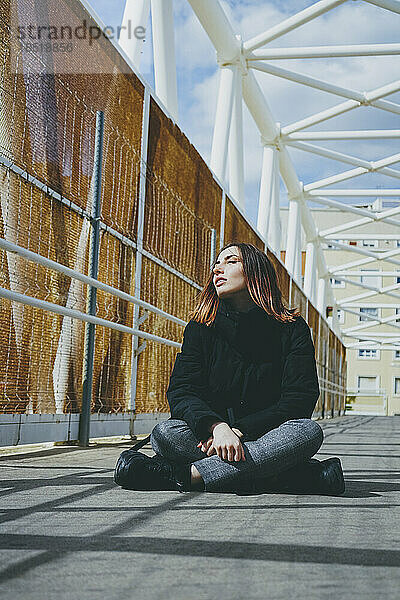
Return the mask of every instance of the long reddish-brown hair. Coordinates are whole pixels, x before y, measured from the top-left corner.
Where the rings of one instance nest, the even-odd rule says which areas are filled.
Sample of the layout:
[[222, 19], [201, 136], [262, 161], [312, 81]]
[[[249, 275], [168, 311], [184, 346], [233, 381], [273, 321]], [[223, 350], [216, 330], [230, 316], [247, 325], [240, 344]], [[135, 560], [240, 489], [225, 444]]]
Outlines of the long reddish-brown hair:
[[213, 270], [219, 255], [224, 250], [233, 246], [238, 247], [242, 262], [244, 277], [249, 294], [254, 303], [261, 308], [269, 315], [281, 322], [292, 322], [300, 313], [296, 308], [289, 309], [284, 302], [278, 282], [277, 274], [273, 265], [265, 253], [251, 243], [231, 242], [222, 247], [211, 268], [209, 276], [203, 289], [199, 294], [194, 310], [190, 313], [189, 318], [193, 320], [210, 326], [214, 321], [219, 303], [219, 299], [213, 281]]

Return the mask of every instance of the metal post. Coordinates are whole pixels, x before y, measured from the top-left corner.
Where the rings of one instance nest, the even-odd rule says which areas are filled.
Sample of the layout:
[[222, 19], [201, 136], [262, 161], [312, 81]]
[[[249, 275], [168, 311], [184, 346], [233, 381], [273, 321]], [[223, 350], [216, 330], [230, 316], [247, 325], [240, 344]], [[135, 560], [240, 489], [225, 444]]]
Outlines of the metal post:
[[318, 283], [317, 307], [317, 309], [324, 318], [325, 318], [326, 297], [326, 282], [325, 278], [319, 278]]
[[210, 162], [210, 166], [221, 182], [224, 182], [226, 168], [228, 144], [232, 111], [235, 82], [238, 68], [233, 65], [225, 65], [220, 70], [220, 78], [216, 113]]
[[268, 241], [272, 250], [274, 251], [277, 256], [280, 256], [281, 244], [281, 228], [280, 205], [280, 195], [279, 158], [279, 154], [277, 149], [276, 151], [276, 157], [273, 176], [273, 185], [270, 210], [268, 232]]
[[210, 262], [211, 266], [212, 266], [216, 258], [216, 229], [212, 227], [211, 231], [211, 235]]
[[229, 189], [232, 196], [244, 211], [244, 168], [243, 145], [243, 126], [242, 103], [242, 74], [238, 66], [235, 79], [231, 126], [230, 126], [229, 149]]
[[[101, 194], [102, 157], [104, 122], [104, 113], [97, 110], [96, 118], [95, 153], [94, 157], [93, 178], [93, 198], [91, 216], [91, 235], [89, 259], [89, 276], [97, 280], [98, 273], [100, 234]], [[83, 379], [82, 404], [79, 425], [79, 446], [88, 446], [90, 429], [90, 420], [95, 342], [95, 324], [86, 322], [85, 331], [84, 362]], [[89, 315], [96, 315], [96, 309], [97, 289], [91, 285], [88, 290], [87, 311]]]
[[[135, 266], [135, 283], [134, 296], [139, 299], [141, 294], [141, 285], [143, 238], [144, 226], [145, 203], [147, 172], [148, 138], [149, 126], [150, 104], [150, 94], [149, 89], [146, 85], [144, 95], [142, 125], [141, 152], [140, 180], [139, 189], [138, 221], [137, 236], [137, 246]], [[132, 355], [131, 378], [129, 409], [135, 413], [136, 405], [136, 393], [137, 377], [138, 357], [140, 353], [145, 347], [145, 341], [139, 349], [139, 338], [133, 335], [132, 342]], [[142, 322], [139, 319], [139, 306], [135, 304], [134, 309], [133, 322], [133, 326], [136, 330]], [[133, 420], [131, 426], [131, 435], [133, 435]]]
[[276, 148], [265, 144], [263, 151], [263, 159], [260, 190], [257, 225], [257, 228], [265, 239], [266, 238], [269, 246], [268, 232], [269, 226], [274, 183], [274, 175], [276, 163]]
[[[135, 68], [139, 71], [140, 69], [141, 56], [143, 49], [145, 39], [142, 35], [146, 36], [146, 31], [148, 19], [150, 11], [150, 0], [127, 0], [122, 20], [120, 36], [119, 37], [119, 43], [121, 47], [132, 61]], [[137, 36], [138, 28], [143, 28], [138, 30], [141, 35]]]
[[305, 264], [304, 287], [304, 293], [314, 304], [315, 275], [315, 247], [313, 242], [308, 242], [306, 248], [306, 260]]
[[290, 274], [295, 277], [296, 255], [298, 248], [299, 215], [299, 205], [296, 199], [290, 199], [289, 204], [289, 212], [287, 232], [287, 243], [285, 261], [285, 265]]
[[175, 121], [178, 119], [178, 102], [175, 51], [174, 30], [173, 11], [172, 0], [151, 0], [152, 29], [153, 37], [154, 68], [156, 93], [168, 110]]
[[319, 334], [318, 338], [318, 347], [319, 369], [319, 373], [322, 385], [321, 386], [321, 418], [325, 418], [325, 406], [326, 394], [325, 371], [325, 344], [324, 340], [321, 335], [321, 315], [319, 312], [318, 317], [318, 330]]
[[220, 249], [224, 246], [225, 232], [225, 222], [226, 200], [226, 194], [224, 190], [222, 190], [221, 208], [220, 225]]
[[295, 258], [294, 273], [294, 277], [296, 281], [300, 288], [302, 287], [302, 251], [301, 236], [302, 238], [301, 230], [301, 226], [300, 219], [298, 219], [297, 224], [297, 231], [296, 236], [297, 244]]

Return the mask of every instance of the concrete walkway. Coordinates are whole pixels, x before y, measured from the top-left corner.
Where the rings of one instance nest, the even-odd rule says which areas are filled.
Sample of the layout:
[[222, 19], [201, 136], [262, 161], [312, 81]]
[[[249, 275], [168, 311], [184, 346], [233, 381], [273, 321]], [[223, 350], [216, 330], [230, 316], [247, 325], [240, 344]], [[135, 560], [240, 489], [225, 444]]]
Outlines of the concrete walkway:
[[241, 496], [229, 494], [123, 491], [112, 483], [112, 470], [119, 453], [131, 444], [98, 446], [88, 449], [60, 448], [35, 454], [1, 457], [0, 518], [0, 597], [4, 600], [72, 600], [149, 599], [153, 600], [319, 599], [399, 600], [400, 594], [399, 512], [400, 496], [400, 417], [345, 417], [321, 422], [325, 432], [325, 441], [317, 456], [323, 459], [336, 455], [342, 459], [348, 491], [342, 497], [272, 494]]

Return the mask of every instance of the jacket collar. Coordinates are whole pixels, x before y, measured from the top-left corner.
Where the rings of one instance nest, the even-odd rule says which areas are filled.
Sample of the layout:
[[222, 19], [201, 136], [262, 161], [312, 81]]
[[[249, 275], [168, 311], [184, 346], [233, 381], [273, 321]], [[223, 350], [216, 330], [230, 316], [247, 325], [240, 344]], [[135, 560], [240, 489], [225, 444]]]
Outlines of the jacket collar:
[[267, 313], [263, 309], [256, 305], [247, 311], [238, 311], [232, 310], [224, 299], [220, 299], [217, 311], [217, 314], [219, 314], [229, 318], [235, 321], [243, 320], [250, 316], [250, 317], [261, 316], [268, 317]]
[[236, 311], [232, 311], [224, 300], [220, 299], [216, 316], [214, 322], [214, 326], [230, 344], [234, 346], [235, 344], [239, 323], [245, 323], [251, 328], [254, 324], [257, 330], [257, 324], [271, 319], [264, 310], [256, 305], [247, 312]]

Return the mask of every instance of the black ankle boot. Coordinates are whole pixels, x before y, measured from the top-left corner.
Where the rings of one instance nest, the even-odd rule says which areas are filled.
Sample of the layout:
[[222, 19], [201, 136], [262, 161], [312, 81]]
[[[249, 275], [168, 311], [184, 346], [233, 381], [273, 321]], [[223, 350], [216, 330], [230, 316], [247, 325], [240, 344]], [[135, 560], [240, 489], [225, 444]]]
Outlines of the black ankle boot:
[[263, 487], [264, 491], [275, 492], [306, 494], [316, 494], [337, 496], [343, 494], [345, 490], [345, 484], [340, 459], [335, 457], [321, 462], [315, 459], [311, 459], [305, 463], [296, 466], [273, 477], [257, 481], [257, 486], [259, 493]]
[[125, 489], [146, 491], [167, 490], [173, 490], [181, 492], [190, 491], [191, 487], [191, 478], [190, 465], [179, 465], [171, 463], [161, 456], [157, 455], [150, 457], [140, 452], [131, 449], [122, 452], [116, 464], [114, 472], [114, 482], [118, 485]]

